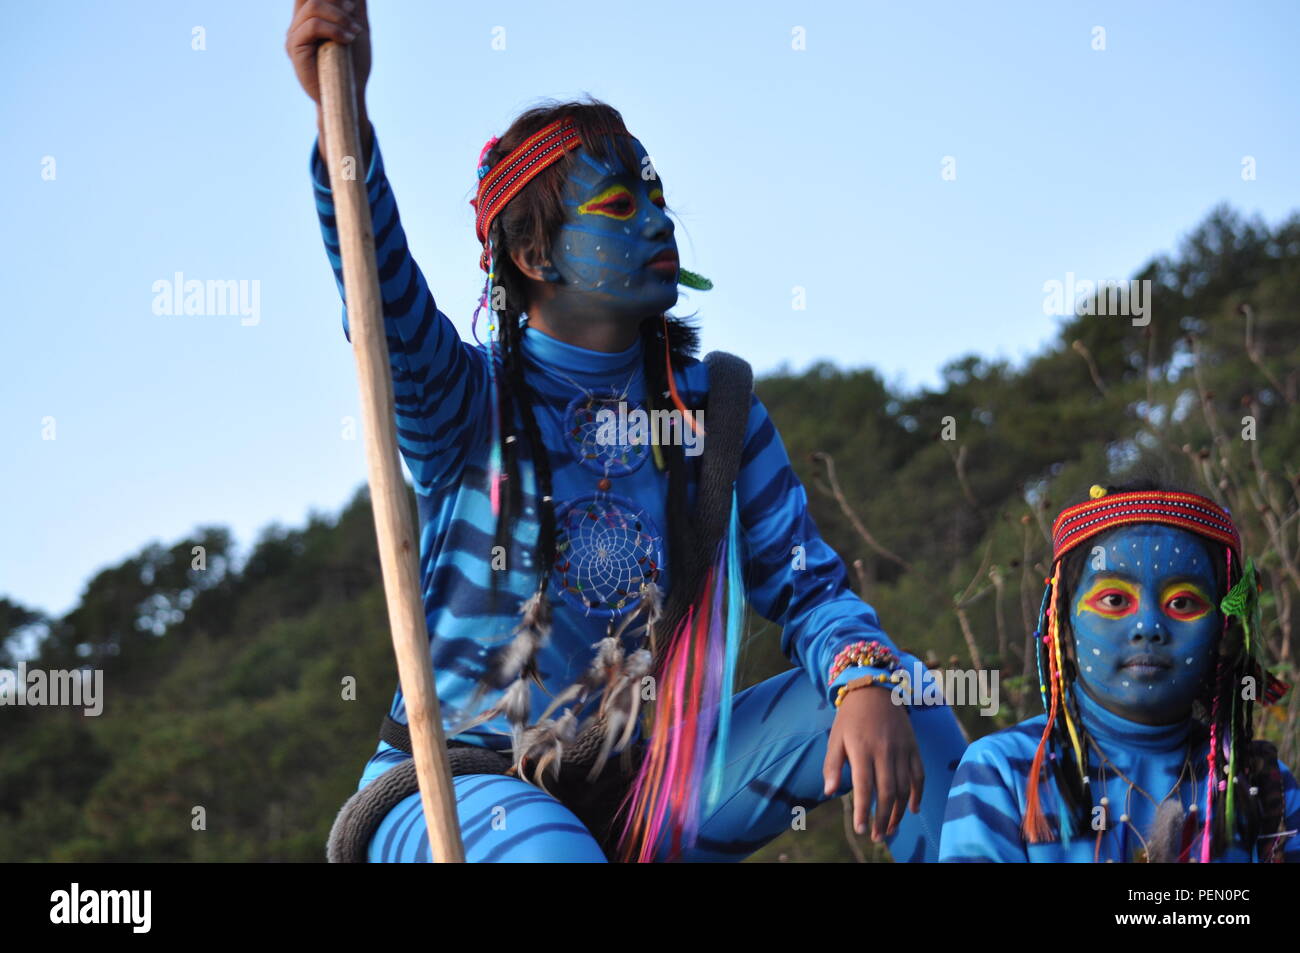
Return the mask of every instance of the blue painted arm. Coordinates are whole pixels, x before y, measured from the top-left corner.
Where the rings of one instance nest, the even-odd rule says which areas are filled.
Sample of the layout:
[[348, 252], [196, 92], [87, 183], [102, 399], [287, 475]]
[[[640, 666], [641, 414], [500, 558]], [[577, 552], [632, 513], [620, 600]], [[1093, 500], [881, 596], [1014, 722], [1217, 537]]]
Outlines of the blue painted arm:
[[737, 488], [745, 556], [745, 576], [750, 602], [762, 616], [783, 626], [782, 648], [787, 657], [804, 669], [819, 691], [833, 702], [839, 686], [864, 675], [882, 670], [857, 666], [845, 671], [831, 687], [827, 685], [830, 666], [839, 649], [859, 640], [878, 640], [896, 650], [882, 630], [875, 611], [850, 590], [843, 561], [822, 538], [808, 510], [807, 493], [793, 471], [783, 442], [761, 401], [753, 395]]

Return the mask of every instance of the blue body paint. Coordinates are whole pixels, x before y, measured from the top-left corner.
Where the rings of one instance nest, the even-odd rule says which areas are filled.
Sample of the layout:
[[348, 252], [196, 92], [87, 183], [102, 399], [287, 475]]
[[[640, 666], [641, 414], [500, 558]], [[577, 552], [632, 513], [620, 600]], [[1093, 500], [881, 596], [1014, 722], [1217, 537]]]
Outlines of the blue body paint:
[[[556, 298], [547, 307], [577, 313], [595, 312], [641, 317], [666, 311], [676, 303], [678, 270], [674, 225], [664, 209], [662, 184], [643, 146], [637, 139], [629, 139], [638, 167], [629, 170], [611, 146], [606, 160], [597, 159], [584, 147], [575, 150], [564, 193], [565, 219], [551, 249], [552, 269], [544, 275], [555, 286]], [[670, 265], [648, 266], [652, 258], [666, 254], [673, 256]]]

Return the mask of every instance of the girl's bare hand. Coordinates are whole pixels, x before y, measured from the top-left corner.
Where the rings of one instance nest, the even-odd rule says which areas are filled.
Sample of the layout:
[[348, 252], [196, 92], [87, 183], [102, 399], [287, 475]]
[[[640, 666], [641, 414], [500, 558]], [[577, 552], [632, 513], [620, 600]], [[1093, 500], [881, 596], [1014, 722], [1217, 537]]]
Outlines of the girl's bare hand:
[[873, 796], [877, 803], [871, 832], [873, 840], [880, 841], [895, 832], [908, 807], [914, 813], [919, 812], [924, 785], [924, 770], [918, 746], [905, 708], [895, 704], [890, 689], [882, 687], [868, 687], [847, 693], [833, 723], [824, 766], [825, 793], [829, 798], [838, 791], [845, 761], [850, 764], [854, 795], [854, 827], [860, 833], [866, 833]]
[[366, 0], [295, 0], [293, 17], [286, 36], [286, 49], [300, 84], [309, 97], [320, 107], [320, 98], [316, 58], [318, 47], [323, 42], [329, 40], [352, 46], [353, 65], [359, 105], [364, 103], [364, 91], [371, 65], [371, 55]]

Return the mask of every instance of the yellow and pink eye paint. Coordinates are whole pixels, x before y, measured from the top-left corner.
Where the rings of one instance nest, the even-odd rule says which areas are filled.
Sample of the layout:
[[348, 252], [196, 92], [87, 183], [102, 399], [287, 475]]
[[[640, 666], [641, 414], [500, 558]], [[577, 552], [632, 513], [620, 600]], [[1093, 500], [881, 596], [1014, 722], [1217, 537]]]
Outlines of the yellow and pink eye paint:
[[578, 213], [585, 215], [602, 215], [621, 221], [625, 221], [633, 217], [636, 211], [635, 199], [627, 187], [616, 183], [578, 206]]
[[[1138, 612], [1141, 604], [1141, 592], [1138, 586], [1126, 580], [1114, 578], [1102, 578], [1094, 581], [1091, 587], [1078, 599], [1076, 614], [1094, 613], [1102, 618], [1114, 620], [1134, 615]], [[1202, 619], [1214, 609], [1210, 599], [1200, 587], [1188, 582], [1178, 582], [1165, 586], [1161, 591], [1159, 604], [1166, 615], [1179, 622], [1193, 622]], [[1188, 600], [1191, 604], [1190, 608], [1174, 609], [1171, 604], [1180, 600]], [[1123, 605], [1108, 605], [1105, 601], [1115, 596], [1123, 596]]]
[[[1199, 586], [1185, 582], [1181, 582], [1164, 587], [1161, 593], [1160, 604], [1164, 612], [1172, 618], [1180, 622], [1195, 622], [1209, 615], [1214, 609], [1212, 600]], [[1172, 603], [1181, 599], [1189, 600], [1192, 604], [1191, 608], [1179, 610], [1172, 609]]]
[[[1094, 581], [1092, 585], [1079, 599], [1076, 614], [1081, 615], [1087, 612], [1094, 613], [1106, 619], [1117, 619], [1136, 614], [1140, 603], [1140, 592], [1137, 586], [1125, 580], [1112, 578], [1103, 578]], [[1125, 596], [1124, 606], [1110, 606], [1105, 604], [1104, 600], [1116, 595]]]
[[[578, 213], [585, 215], [600, 215], [609, 217], [619, 221], [625, 221], [633, 217], [636, 212], [635, 198], [630, 190], [622, 184], [614, 184], [596, 196], [578, 205]], [[649, 191], [650, 202], [661, 208], [665, 206], [664, 196], [661, 188], [655, 187]]]

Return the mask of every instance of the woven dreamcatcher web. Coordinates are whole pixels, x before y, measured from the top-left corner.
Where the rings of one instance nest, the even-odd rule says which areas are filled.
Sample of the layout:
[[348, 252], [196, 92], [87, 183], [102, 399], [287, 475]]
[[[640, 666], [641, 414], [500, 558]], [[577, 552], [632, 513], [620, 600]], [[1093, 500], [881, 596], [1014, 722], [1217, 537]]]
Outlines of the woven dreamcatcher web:
[[662, 537], [646, 513], [631, 501], [605, 493], [576, 499], [563, 505], [557, 513], [557, 534], [554, 570], [556, 584], [563, 597], [590, 615], [617, 616], [637, 605], [641, 584], [658, 581], [663, 562]]
[[[606, 420], [618, 421], [621, 403], [625, 422], [634, 411], [642, 410], [640, 403], [626, 400], [626, 391], [619, 393], [611, 389], [589, 392], [576, 396], [565, 409], [564, 425], [576, 458], [585, 468], [605, 476], [623, 476], [638, 470], [650, 454], [647, 435], [634, 433], [635, 429], [625, 424], [626, 433], [620, 433], [617, 427], [602, 426], [601, 411], [609, 411]], [[623, 442], [625, 437], [632, 438], [632, 442]]]

